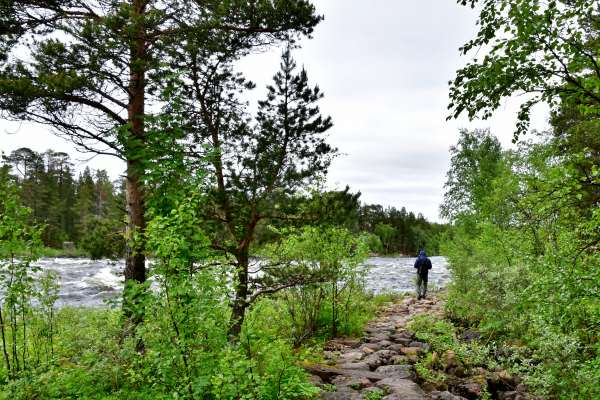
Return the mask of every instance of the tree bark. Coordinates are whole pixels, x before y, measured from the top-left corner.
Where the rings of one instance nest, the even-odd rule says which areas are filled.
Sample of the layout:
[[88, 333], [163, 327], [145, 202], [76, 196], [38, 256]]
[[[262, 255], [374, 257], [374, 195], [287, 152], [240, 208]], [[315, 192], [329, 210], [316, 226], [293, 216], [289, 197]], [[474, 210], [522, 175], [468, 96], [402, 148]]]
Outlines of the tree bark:
[[237, 283], [235, 297], [232, 308], [231, 325], [229, 332], [230, 338], [235, 339], [239, 337], [244, 320], [245, 312], [248, 305], [248, 266], [249, 262], [248, 253], [248, 249], [244, 248], [240, 252], [236, 254], [237, 268]]
[[145, 77], [146, 41], [143, 21], [146, 5], [144, 0], [133, 0], [132, 4], [134, 9], [133, 20], [135, 27], [130, 44], [130, 70], [128, 116], [128, 132], [125, 155], [127, 161], [126, 184], [128, 222], [126, 235], [127, 239], [126, 262], [124, 274], [125, 280], [123, 311], [129, 322], [136, 325], [142, 321], [144, 312], [139, 299], [128, 291], [132, 284], [145, 282], [146, 276], [143, 234], [145, 227], [145, 210], [143, 180], [144, 169], [142, 152], [144, 148]]

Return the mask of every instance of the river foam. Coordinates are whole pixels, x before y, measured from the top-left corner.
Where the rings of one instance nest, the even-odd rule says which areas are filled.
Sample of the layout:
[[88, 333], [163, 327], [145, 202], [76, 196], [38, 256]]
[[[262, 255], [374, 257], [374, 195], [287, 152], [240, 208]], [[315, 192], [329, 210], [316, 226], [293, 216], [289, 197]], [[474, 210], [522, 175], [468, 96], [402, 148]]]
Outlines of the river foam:
[[[57, 306], [77, 306], [92, 307], [105, 306], [108, 301], [118, 301], [123, 287], [123, 279], [124, 261], [98, 260], [75, 258], [44, 258], [35, 263], [45, 271], [55, 271], [60, 276], [60, 293]], [[366, 289], [375, 293], [396, 292], [413, 291], [415, 274], [413, 266], [415, 258], [401, 257], [369, 257], [365, 263], [366, 273]], [[431, 257], [433, 267], [429, 276], [430, 287], [443, 287], [450, 281], [450, 274], [447, 268], [447, 260], [443, 257]]]

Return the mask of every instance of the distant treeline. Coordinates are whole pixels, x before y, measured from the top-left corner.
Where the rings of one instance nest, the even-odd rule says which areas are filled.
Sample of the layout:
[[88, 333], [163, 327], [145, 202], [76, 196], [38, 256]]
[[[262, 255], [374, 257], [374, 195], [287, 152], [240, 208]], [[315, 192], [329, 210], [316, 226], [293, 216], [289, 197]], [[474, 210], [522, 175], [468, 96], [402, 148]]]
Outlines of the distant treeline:
[[413, 255], [421, 248], [425, 249], [429, 255], [439, 255], [441, 236], [446, 231], [447, 225], [429, 222], [420, 212], [415, 216], [414, 212], [409, 212], [403, 207], [399, 210], [394, 207], [385, 208], [380, 205], [365, 204], [360, 206], [359, 217], [359, 227], [361, 231], [369, 232], [377, 236], [381, 242], [382, 252], [386, 254], [400, 253], [406, 255]]
[[[2, 156], [2, 173], [10, 175], [18, 184], [23, 204], [31, 209], [33, 222], [44, 227], [42, 239], [46, 247], [61, 248], [65, 242], [72, 242], [93, 257], [121, 257], [124, 249], [123, 234], [125, 226], [125, 196], [121, 182], [111, 182], [106, 171], [87, 168], [76, 177], [69, 154], [48, 150], [40, 154], [28, 148], [21, 148]], [[371, 251], [381, 254], [401, 254], [412, 255], [420, 248], [424, 248], [431, 254], [439, 254], [440, 235], [445, 231], [446, 225], [428, 222], [421, 213], [416, 215], [403, 207], [399, 210], [394, 207], [360, 203], [360, 193], [351, 193], [348, 187], [341, 191], [316, 192], [309, 196], [292, 198], [286, 203], [294, 205], [283, 212], [290, 215], [290, 220], [276, 227], [283, 228], [287, 225], [301, 226], [307, 224], [343, 226], [355, 232], [371, 233]], [[270, 242], [276, 237], [268, 225], [256, 231], [256, 242], [260, 245]]]
[[32, 210], [31, 216], [36, 224], [44, 226], [42, 239], [45, 246], [57, 248], [62, 247], [64, 242], [71, 242], [95, 257], [120, 256], [123, 251], [124, 208], [125, 203], [122, 185], [113, 183], [104, 170], [92, 170], [87, 168], [76, 177], [70, 157], [65, 153], [49, 150], [41, 154], [28, 148], [21, 148], [2, 156], [1, 174], [8, 174], [17, 182], [22, 203]]
[[[361, 192], [351, 193], [348, 185], [344, 190], [321, 192], [316, 192], [309, 196], [292, 198], [288, 203], [289, 210], [302, 210], [295, 217], [301, 224], [342, 226], [356, 233], [370, 233], [370, 246], [372, 252], [384, 255], [399, 254], [415, 256], [419, 249], [425, 249], [429, 255], [439, 255], [442, 238], [449, 225], [429, 222], [421, 213], [416, 214], [404, 208], [387, 207], [377, 204], [368, 204], [360, 201]], [[270, 241], [271, 237], [267, 229], [257, 229], [258, 236], [256, 240], [258, 244]]]

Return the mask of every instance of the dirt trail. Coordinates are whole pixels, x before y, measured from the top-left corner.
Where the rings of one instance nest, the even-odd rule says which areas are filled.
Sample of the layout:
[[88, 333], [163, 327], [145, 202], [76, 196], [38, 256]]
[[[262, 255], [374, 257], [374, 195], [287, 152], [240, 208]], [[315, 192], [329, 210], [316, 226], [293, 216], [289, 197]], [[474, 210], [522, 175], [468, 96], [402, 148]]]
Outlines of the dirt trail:
[[418, 355], [429, 350], [429, 345], [415, 339], [413, 333], [407, 330], [406, 325], [413, 316], [424, 313], [442, 315], [444, 303], [436, 298], [417, 300], [413, 297], [407, 297], [396, 303], [386, 303], [379, 312], [378, 317], [369, 323], [365, 329], [365, 335], [362, 340], [335, 339], [329, 343], [324, 354], [328, 365], [306, 367], [313, 375], [313, 380], [317, 383], [335, 385], [335, 391], [321, 393], [321, 399], [359, 399], [380, 398], [370, 393], [384, 391], [384, 400], [410, 400], [433, 399], [457, 400], [464, 398], [447, 392], [439, 392], [425, 393], [417, 383], [413, 365], [418, 361]]

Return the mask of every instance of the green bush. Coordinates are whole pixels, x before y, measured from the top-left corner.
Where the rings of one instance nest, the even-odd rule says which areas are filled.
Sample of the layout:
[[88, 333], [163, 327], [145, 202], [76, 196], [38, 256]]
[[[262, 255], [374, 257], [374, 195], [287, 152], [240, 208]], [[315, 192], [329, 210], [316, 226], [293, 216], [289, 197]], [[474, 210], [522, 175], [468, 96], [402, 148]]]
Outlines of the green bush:
[[317, 334], [331, 337], [340, 334], [350, 334], [357, 333], [363, 328], [366, 300], [364, 288], [364, 271], [361, 265], [369, 253], [366, 238], [362, 236], [356, 236], [346, 229], [333, 227], [309, 227], [287, 232], [279, 242], [265, 246], [262, 255], [280, 267], [270, 269], [268, 273], [274, 281], [292, 282], [289, 288], [279, 293], [278, 298], [283, 302], [295, 345], [299, 345], [306, 339]]
[[[501, 151], [496, 140], [493, 151], [475, 136], [463, 132], [458, 146], [452, 149], [453, 159], [448, 178], [444, 208], [452, 219], [453, 229], [444, 244], [443, 253], [447, 255], [453, 279], [448, 291], [447, 313], [464, 325], [476, 327], [489, 339], [510, 350], [502, 362], [523, 377], [526, 383], [539, 394], [553, 397], [590, 398], [600, 397], [598, 374], [591, 367], [598, 358], [600, 315], [600, 268], [600, 254], [597, 247], [600, 224], [600, 210], [590, 199], [590, 190], [600, 182], [600, 171], [597, 167], [597, 160], [587, 150], [565, 154], [563, 138], [546, 136], [546, 142], [523, 144], [515, 151]], [[483, 169], [480, 164], [484, 161], [488, 168]]]

